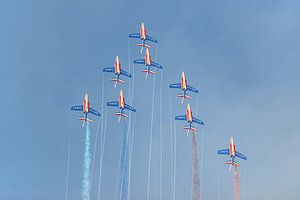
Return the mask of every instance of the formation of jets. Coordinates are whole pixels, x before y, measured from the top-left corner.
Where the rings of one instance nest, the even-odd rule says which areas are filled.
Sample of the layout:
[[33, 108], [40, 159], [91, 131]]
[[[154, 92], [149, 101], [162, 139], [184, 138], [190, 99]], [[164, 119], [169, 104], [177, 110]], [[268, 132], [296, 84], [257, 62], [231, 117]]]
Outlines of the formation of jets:
[[[136, 59], [132, 62], [136, 64], [141, 64], [147, 67], [141, 71], [146, 73], [145, 79], [147, 79], [149, 74], [155, 75], [157, 73], [151, 68], [163, 69], [162, 65], [153, 61], [152, 60], [149, 50], [150, 46], [147, 41], [158, 44], [158, 40], [148, 35], [147, 34], [144, 23], [141, 23], [140, 31], [137, 33], [129, 34], [129, 38], [135, 38], [140, 40], [136, 45], [141, 47], [141, 53], [143, 52], [143, 48], [146, 48], [146, 52], [143, 59]], [[192, 99], [188, 92], [199, 93], [198, 89], [188, 84], [184, 71], [183, 70], [180, 83], [174, 83], [169, 85], [169, 88], [176, 89], [181, 89], [181, 93], [177, 96], [181, 99], [181, 104], [183, 104], [185, 99]], [[107, 67], [103, 68], [103, 72], [114, 73], [114, 77], [110, 80], [114, 82], [115, 89], [119, 83], [125, 83], [120, 77], [121, 75], [132, 79], [132, 75], [126, 71], [122, 67], [118, 56], [117, 55], [113, 67]], [[127, 110], [132, 112], [136, 112], [136, 109], [130, 105], [126, 104], [122, 89], [121, 88], [117, 101], [113, 101], [107, 102], [107, 106], [117, 107], [120, 110], [114, 114], [118, 117], [118, 122], [120, 122], [121, 118], [128, 118], [128, 116], [124, 111]], [[175, 116], [175, 120], [182, 120], [187, 122], [187, 125], [182, 128], [187, 131], [187, 135], [192, 131], [193, 135], [197, 131], [196, 127], [191, 124], [195, 123], [200, 125], [204, 125], [203, 121], [193, 116], [190, 104], [188, 102], [186, 112], [184, 115]], [[228, 149], [223, 149], [218, 151], [217, 154], [224, 154], [230, 156], [230, 160], [227, 161], [226, 164], [230, 165], [229, 170], [230, 170], [232, 166], [240, 166], [236, 159], [237, 158], [247, 160], [246, 156], [236, 150], [234, 142], [233, 137], [231, 137], [229, 147]], [[87, 94], [86, 94], [82, 105], [76, 106], [71, 107], [71, 110], [83, 112], [83, 116], [77, 119], [83, 121], [82, 126], [84, 126], [86, 122], [92, 122], [92, 120], [88, 118], [88, 114], [91, 113], [99, 117], [101, 116], [98, 111], [90, 107], [90, 103]]]

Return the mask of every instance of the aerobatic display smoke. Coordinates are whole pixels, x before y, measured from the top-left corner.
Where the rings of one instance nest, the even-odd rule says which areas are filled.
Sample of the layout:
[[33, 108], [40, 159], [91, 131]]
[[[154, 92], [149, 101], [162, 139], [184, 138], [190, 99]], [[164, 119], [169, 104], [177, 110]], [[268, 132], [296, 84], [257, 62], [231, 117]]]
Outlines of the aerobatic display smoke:
[[86, 128], [85, 145], [84, 162], [83, 171], [82, 190], [82, 196], [83, 200], [90, 200], [91, 179], [90, 175], [91, 173], [91, 162], [90, 143], [90, 131], [89, 122], [86, 122]]
[[128, 173], [128, 134], [126, 126], [126, 122], [124, 122], [124, 127], [122, 143], [121, 154], [119, 177], [120, 185], [120, 193], [119, 191], [120, 196], [120, 200], [125, 200], [127, 199], [127, 195]]
[[236, 166], [234, 169], [234, 200], [239, 200], [239, 192], [238, 177], [238, 171]]
[[193, 164], [192, 187], [192, 200], [200, 200], [200, 182], [199, 171], [199, 167], [197, 151], [197, 143], [195, 135], [193, 133], [192, 142], [192, 158]]

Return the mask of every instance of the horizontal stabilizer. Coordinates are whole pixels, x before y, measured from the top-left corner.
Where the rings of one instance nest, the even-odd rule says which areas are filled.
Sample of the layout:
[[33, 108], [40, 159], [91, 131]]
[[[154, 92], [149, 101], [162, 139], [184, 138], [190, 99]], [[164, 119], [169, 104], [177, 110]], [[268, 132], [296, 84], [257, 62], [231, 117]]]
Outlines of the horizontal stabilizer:
[[128, 115], [124, 113], [118, 112], [115, 113], [116, 116], [120, 116], [123, 117], [128, 118]]
[[143, 72], [152, 74], [156, 74], [156, 72], [149, 70], [140, 70]]
[[150, 45], [149, 45], [145, 43], [137, 43], [137, 46], [148, 48], [150, 48]]
[[179, 94], [178, 97], [180, 98], [184, 98], [191, 99], [191, 96], [182, 94]]
[[197, 132], [197, 128], [196, 128], [192, 126], [184, 126], [183, 129], [195, 132], [196, 130]]
[[120, 79], [112, 78], [111, 81], [120, 83], [124, 83], [124, 81]]
[[91, 119], [82, 117], [77, 119], [83, 121], [88, 122], [93, 122]]

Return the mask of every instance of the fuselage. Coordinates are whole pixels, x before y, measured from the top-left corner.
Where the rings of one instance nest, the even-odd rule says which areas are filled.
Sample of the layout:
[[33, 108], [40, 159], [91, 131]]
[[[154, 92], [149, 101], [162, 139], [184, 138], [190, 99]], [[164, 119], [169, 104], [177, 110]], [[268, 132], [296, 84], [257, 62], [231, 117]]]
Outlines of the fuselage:
[[116, 58], [114, 65], [114, 68], [115, 74], [120, 75], [121, 71], [121, 65], [119, 59], [119, 58], [117, 55]]
[[87, 114], [88, 112], [89, 114], [89, 109], [90, 105], [89, 104], [88, 96], [86, 93], [83, 103], [83, 112]]
[[187, 105], [186, 116], [187, 122], [191, 123], [192, 122], [192, 118], [193, 118], [191, 109], [190, 104]]
[[236, 150], [233, 137], [231, 137], [230, 140], [229, 151], [230, 149], [230, 157], [235, 157], [235, 156], [236, 152], [235, 154]]
[[140, 39], [144, 41], [146, 40], [146, 30], [143, 22], [141, 23], [140, 34]]
[[151, 64], [151, 58], [148, 48], [146, 50], [145, 58], [145, 62], [146, 66], [150, 66]]
[[120, 89], [120, 94], [118, 98], [118, 104], [120, 109], [124, 109], [125, 105], [125, 99], [123, 95], [123, 91], [121, 90]]
[[187, 80], [185, 76], [185, 74], [186, 73], [182, 72], [181, 83], [181, 88], [184, 92], [187, 88]]

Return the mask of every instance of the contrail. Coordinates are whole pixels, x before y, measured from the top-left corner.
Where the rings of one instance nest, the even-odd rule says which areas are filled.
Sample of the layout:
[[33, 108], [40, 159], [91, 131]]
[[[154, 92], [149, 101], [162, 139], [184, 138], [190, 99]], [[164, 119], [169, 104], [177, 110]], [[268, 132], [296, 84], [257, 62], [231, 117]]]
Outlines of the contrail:
[[174, 139], [174, 157], [173, 162], [174, 160], [173, 166], [174, 170], [173, 168], [173, 177], [174, 175], [173, 180], [173, 199], [175, 200], [176, 198], [176, 170], [177, 160], [176, 162], [177, 158], [177, 146], [176, 142], [177, 144], [176, 138], [177, 140], [176, 129], [176, 123], [174, 123], [174, 135], [173, 133]]
[[197, 143], [195, 135], [193, 133], [192, 142], [192, 154], [193, 160], [193, 173], [192, 180], [193, 178], [192, 187], [192, 200], [200, 200], [200, 182], [199, 171], [199, 167], [197, 151]]
[[128, 132], [126, 126], [126, 122], [124, 121], [123, 139], [121, 153], [120, 169], [119, 173], [120, 181], [120, 200], [126, 200], [127, 198], [127, 186], [128, 166]]
[[68, 150], [68, 154], [67, 158], [68, 156], [67, 160], [68, 158], [67, 165], [67, 172], [66, 185], [66, 189], [65, 194], [66, 200], [68, 199], [68, 194], [69, 178], [69, 173], [70, 163], [70, 159], [71, 143], [71, 122], [70, 120], [69, 127], [69, 141]]
[[[171, 159], [171, 168], [170, 166], [171, 171], [171, 175], [173, 175], [174, 171], [173, 173], [173, 159], [172, 161], [173, 157], [173, 140], [172, 142], [173, 136], [173, 122], [172, 109], [172, 105], [171, 98], [170, 89], [169, 91], [169, 104], [170, 118], [169, 116], [170, 120], [170, 136], [171, 146], [170, 144], [171, 148], [171, 154], [170, 159], [171, 157], [170, 161]], [[174, 194], [173, 187], [172, 185], [171, 190], [171, 194], [170, 196], [172, 197], [173, 192]], [[173, 176], [171, 176], [171, 182], [173, 185]]]
[[238, 171], [236, 166], [234, 169], [234, 200], [239, 200], [239, 192], [238, 177]]
[[85, 145], [84, 162], [83, 171], [82, 190], [82, 196], [83, 200], [90, 200], [90, 191], [91, 185], [90, 181], [91, 177], [90, 178], [91, 168], [91, 163], [90, 144], [90, 132], [89, 123], [87, 120], [86, 124], [86, 128]]
[[163, 136], [162, 138], [163, 130], [163, 120], [162, 103], [162, 95], [163, 97], [162, 90], [163, 75], [163, 71], [161, 72], [160, 89], [160, 200], [162, 200], [162, 177], [163, 161]]
[[153, 128], [153, 123], [154, 111], [155, 89], [156, 76], [154, 76], [153, 86], [152, 95], [152, 107], [151, 114], [150, 131], [149, 148], [149, 152], [148, 169], [148, 173], [147, 190], [147, 200], [149, 200], [150, 196], [150, 181], [151, 169], [152, 153], [152, 144]]
[[[94, 165], [95, 159], [98, 143], [99, 132], [100, 126], [100, 120], [101, 120], [101, 125], [103, 120], [103, 119], [100, 119], [98, 122], [97, 124], [96, 137], [95, 139], [93, 152], [92, 159], [91, 176], [91, 187], [93, 184], [93, 180], [94, 174], [93, 176], [94, 169]], [[101, 111], [103, 111], [103, 98], [104, 82], [103, 74], [102, 72], [101, 82], [102, 86], [101, 84], [102, 89], [101, 87], [102, 100], [101, 102], [102, 106]], [[100, 134], [100, 140], [102, 136], [102, 131]]]
[[107, 126], [107, 108], [106, 106], [105, 113], [105, 119], [104, 126], [106, 127], [102, 128], [103, 126], [103, 124], [101, 128], [102, 130], [100, 145], [101, 145], [100, 148], [100, 162], [99, 177], [98, 184], [97, 199], [100, 199], [101, 195], [101, 188], [102, 172], [103, 162], [105, 147], [106, 134]]

